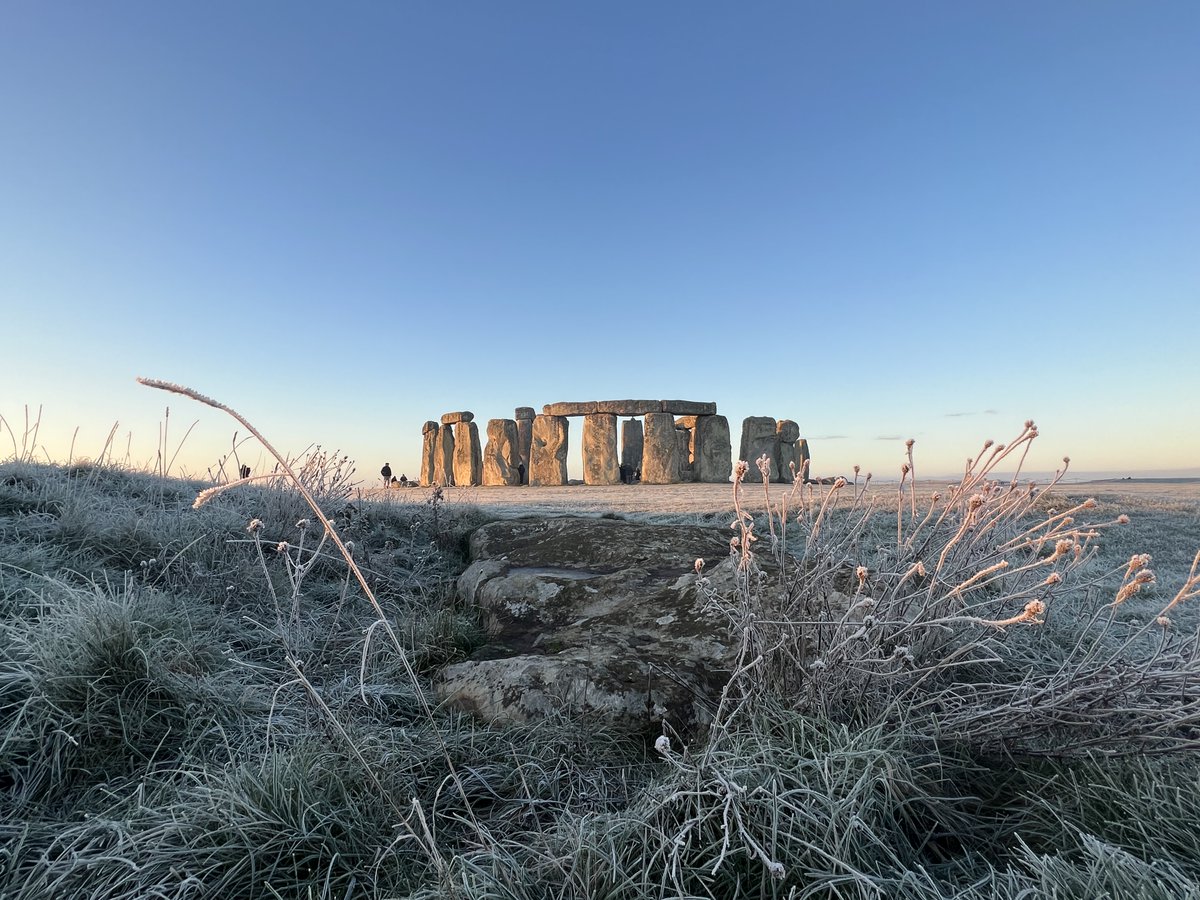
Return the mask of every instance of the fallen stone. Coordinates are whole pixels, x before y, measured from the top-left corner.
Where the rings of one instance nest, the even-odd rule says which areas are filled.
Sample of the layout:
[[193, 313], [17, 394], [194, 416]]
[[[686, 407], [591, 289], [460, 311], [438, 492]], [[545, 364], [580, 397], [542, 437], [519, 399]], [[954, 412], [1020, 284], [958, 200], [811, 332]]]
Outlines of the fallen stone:
[[473, 659], [446, 667], [435, 681], [438, 698], [494, 722], [523, 722], [555, 714], [580, 715], [649, 735], [660, 733], [664, 721], [683, 734], [711, 721], [720, 693], [734, 665], [739, 644], [726, 617], [697, 586], [696, 558], [706, 559], [708, 583], [721, 596], [732, 596], [735, 562], [730, 558], [728, 537], [721, 528], [649, 525], [599, 518], [558, 517], [499, 521], [478, 528], [470, 537], [471, 564], [458, 581], [459, 596], [482, 609], [489, 640]]

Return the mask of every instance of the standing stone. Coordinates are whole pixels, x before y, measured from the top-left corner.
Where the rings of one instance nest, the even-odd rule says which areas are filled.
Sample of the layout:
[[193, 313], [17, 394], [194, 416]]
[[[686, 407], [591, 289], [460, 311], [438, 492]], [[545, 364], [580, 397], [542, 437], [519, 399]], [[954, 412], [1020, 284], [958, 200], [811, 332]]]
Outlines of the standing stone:
[[532, 424], [536, 414], [534, 409], [530, 407], [519, 407], [514, 410], [517, 427], [517, 445], [520, 463], [523, 467], [526, 474], [524, 483], [528, 483], [528, 474], [530, 467], [530, 452], [532, 437]]
[[595, 414], [584, 417], [582, 444], [584, 483], [588, 485], [611, 485], [619, 483], [620, 476], [617, 458], [616, 431], [616, 416], [612, 414]]
[[692, 445], [693, 429], [678, 427], [676, 429], [678, 467], [677, 474], [677, 480], [681, 482], [693, 482]]
[[453, 428], [448, 426], [438, 429], [434, 457], [434, 466], [433, 485], [438, 486], [450, 486], [454, 484], [454, 472], [455, 442]]
[[799, 426], [795, 421], [783, 419], [777, 422], [777, 450], [774, 458], [777, 459], [779, 480], [784, 483], [791, 483], [794, 477], [802, 477], [799, 468], [799, 464], [796, 457], [796, 443], [799, 439]]
[[693, 434], [694, 477], [696, 481], [710, 483], [728, 483], [732, 470], [731, 447], [729, 427], [727, 417], [718, 415], [696, 416]]
[[800, 437], [795, 444], [795, 452], [797, 464], [797, 477], [802, 477], [807, 479], [812, 477], [810, 469], [811, 463], [808, 444], [806, 439]]
[[425, 421], [422, 431], [422, 450], [421, 467], [419, 475], [419, 484], [424, 487], [434, 485], [435, 457], [437, 442], [437, 433], [440, 425], [434, 421]]
[[568, 418], [559, 416], [538, 415], [533, 419], [528, 483], [532, 486], [560, 486], [567, 484]]
[[521, 481], [518, 466], [520, 459], [518, 449], [518, 422], [511, 419], [490, 419], [487, 425], [487, 442], [484, 450], [482, 479], [484, 485], [519, 485]]
[[649, 484], [668, 484], [678, 481], [679, 465], [679, 452], [674, 415], [670, 413], [648, 413], [645, 417], [645, 424], [642, 475], [642, 482]]
[[778, 481], [778, 471], [776, 455], [777, 424], [774, 417], [752, 416], [744, 419], [742, 429], [739, 459], [748, 462], [748, 468], [744, 479], [745, 483], [761, 483], [762, 476], [757, 466], [757, 459], [765, 453], [771, 460], [770, 481]]
[[621, 466], [631, 480], [634, 474], [642, 468], [644, 439], [643, 438], [643, 425], [641, 420], [631, 418], [623, 423], [622, 430]]
[[464, 419], [455, 424], [455, 445], [453, 461], [454, 484], [460, 486], [479, 486], [482, 482], [482, 456], [477, 423]]

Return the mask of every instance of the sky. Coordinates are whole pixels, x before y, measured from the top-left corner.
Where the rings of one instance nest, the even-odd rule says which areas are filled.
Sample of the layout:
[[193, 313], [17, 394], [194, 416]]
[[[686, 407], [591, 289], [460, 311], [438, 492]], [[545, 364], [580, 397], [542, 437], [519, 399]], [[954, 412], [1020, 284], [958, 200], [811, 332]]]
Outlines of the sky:
[[[137, 375], [183, 384], [234, 407], [289, 456], [315, 446], [349, 455], [366, 481], [384, 464], [415, 477], [424, 421], [468, 409], [480, 424], [552, 402], [636, 398], [714, 401], [737, 439], [745, 416], [795, 419], [811, 447], [814, 475], [847, 474], [852, 466], [895, 478], [911, 437], [920, 472], [955, 473], [986, 439], [1008, 440], [1031, 418], [1041, 430], [1027, 467], [1131, 474], [1200, 468], [1200, 3], [1184, 2], [627, 2], [177, 2], [5, 0], [0, 38], [0, 416], [0, 459], [22, 444], [25, 416], [40, 420], [36, 452], [55, 461], [100, 455], [115, 424], [115, 456], [152, 467], [164, 442], [175, 472], [202, 476], [247, 432], [224, 413], [136, 384]], [[581, 420], [572, 419], [570, 472], [578, 478]], [[238, 453], [259, 470], [266, 454], [244, 443]]]

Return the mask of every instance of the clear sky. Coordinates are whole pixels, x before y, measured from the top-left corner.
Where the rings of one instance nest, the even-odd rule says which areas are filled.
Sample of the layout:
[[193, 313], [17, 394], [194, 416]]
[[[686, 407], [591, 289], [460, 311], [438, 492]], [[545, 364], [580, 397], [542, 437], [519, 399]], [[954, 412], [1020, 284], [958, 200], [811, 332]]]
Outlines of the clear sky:
[[372, 479], [382, 463], [415, 476], [423, 421], [466, 408], [481, 422], [554, 401], [629, 398], [714, 400], [736, 436], [746, 415], [796, 419], [812, 447], [815, 474], [846, 473], [855, 462], [881, 476], [897, 472], [909, 436], [925, 473], [956, 471], [985, 438], [1009, 439], [1029, 417], [1041, 426], [1033, 467], [1129, 471], [1200, 468], [1200, 4], [1183, 2], [463, 2], [4, 2], [0, 36], [0, 413], [20, 430], [25, 405], [43, 408], [40, 441], [53, 458], [96, 454], [113, 424], [136, 464], [153, 459], [167, 405], [172, 445], [196, 419], [177, 464], [199, 475], [227, 448], [237, 424], [223, 415], [135, 384], [138, 374], [186, 384], [236, 407], [290, 453], [314, 444], [348, 453]]

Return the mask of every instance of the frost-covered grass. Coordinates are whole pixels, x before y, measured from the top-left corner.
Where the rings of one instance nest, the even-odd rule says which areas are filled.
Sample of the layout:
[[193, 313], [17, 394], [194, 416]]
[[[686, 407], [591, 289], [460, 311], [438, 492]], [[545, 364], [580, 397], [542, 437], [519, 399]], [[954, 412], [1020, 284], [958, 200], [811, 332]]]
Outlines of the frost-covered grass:
[[32, 898], [769, 897], [1200, 897], [1200, 686], [1195, 599], [1183, 599], [1200, 529], [1194, 504], [1149, 502], [1128, 507], [981, 478], [931, 505], [902, 494], [882, 509], [852, 484], [801, 489], [739, 485], [736, 537], [741, 576], [730, 591], [699, 577], [698, 590], [725, 611], [743, 638], [741, 665], [705, 735], [665, 734], [656, 745], [567, 717], [519, 727], [492, 727], [430, 704], [429, 680], [441, 665], [469, 654], [481, 640], [477, 619], [453, 594], [469, 529], [484, 520], [479, 510], [443, 504], [430, 492], [365, 501], [346, 488], [328, 457], [303, 476], [365, 578], [353, 578], [305, 500], [285, 478], [238, 486], [193, 509], [202, 485], [107, 465], [0, 464], [0, 897]]

